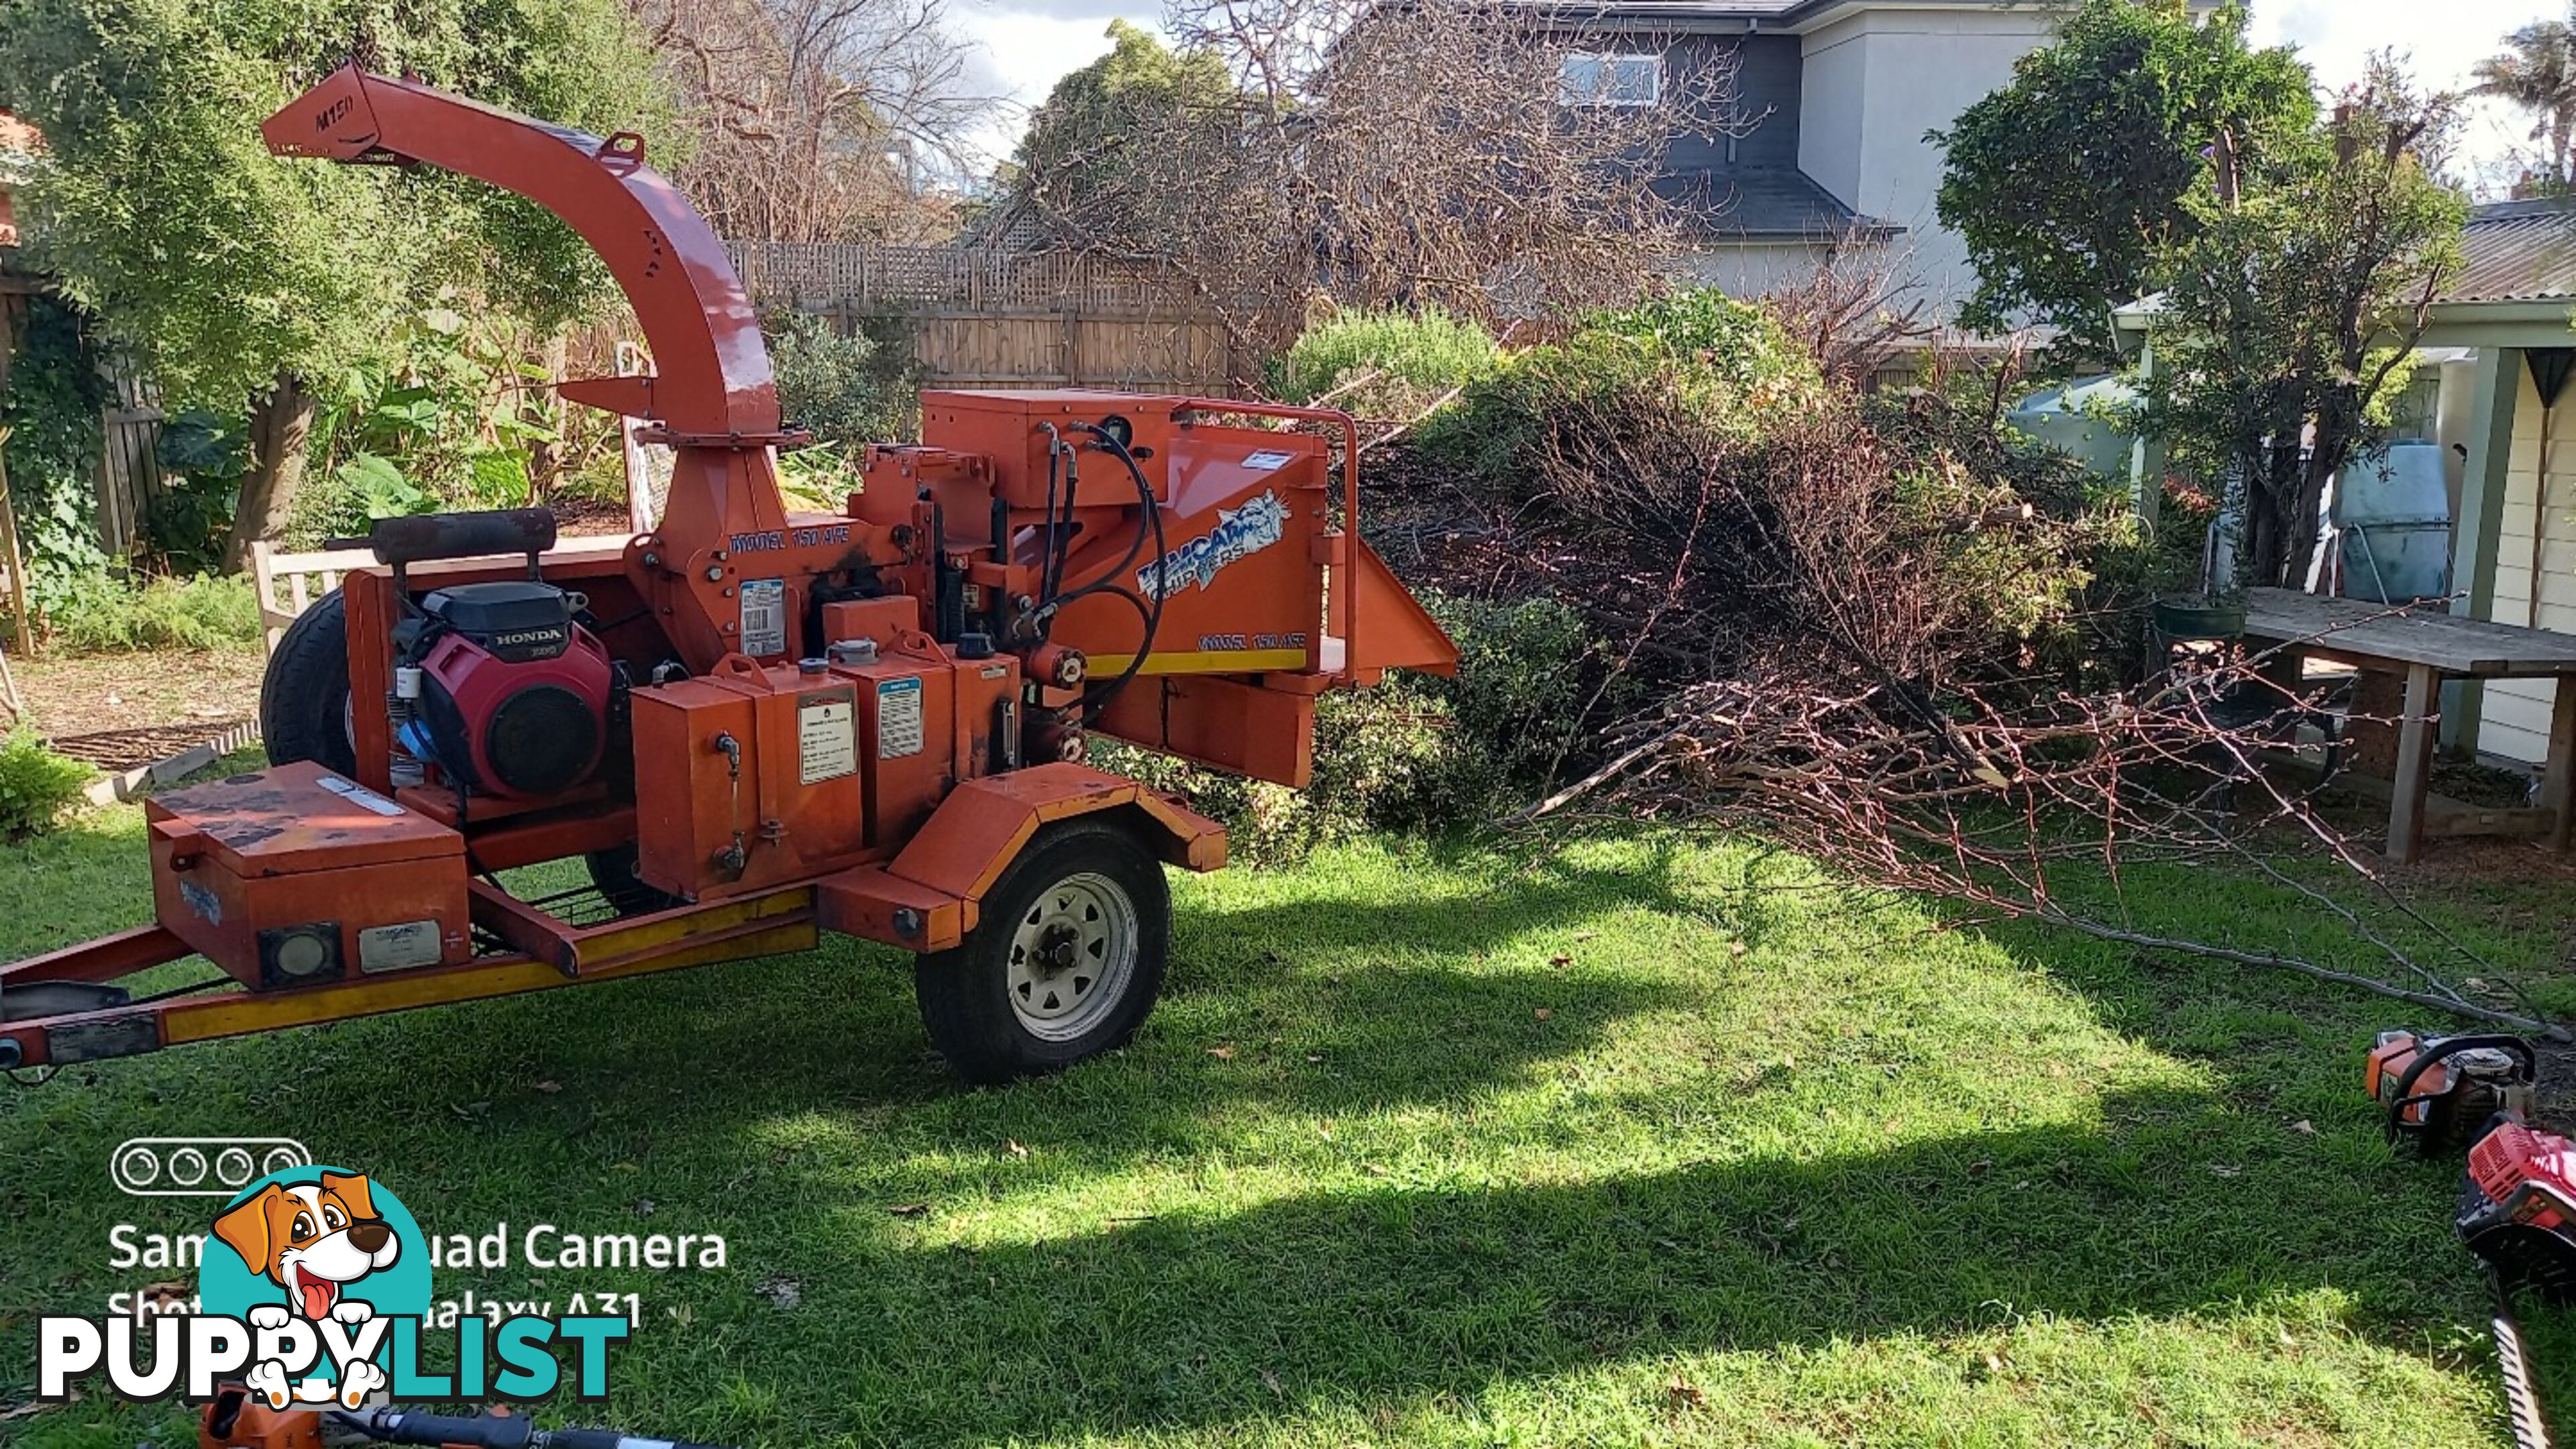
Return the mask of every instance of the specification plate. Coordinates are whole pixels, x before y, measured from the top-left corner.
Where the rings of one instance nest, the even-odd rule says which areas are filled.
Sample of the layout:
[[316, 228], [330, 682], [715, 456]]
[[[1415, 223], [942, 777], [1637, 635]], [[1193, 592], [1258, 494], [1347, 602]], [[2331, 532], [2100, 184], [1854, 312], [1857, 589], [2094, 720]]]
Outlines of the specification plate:
[[741, 652], [756, 659], [786, 653], [784, 580], [780, 579], [755, 579], [744, 581], [739, 590]]
[[808, 786], [855, 773], [858, 767], [855, 740], [855, 703], [853, 694], [844, 691], [801, 696], [798, 705], [798, 734], [801, 784]]
[[925, 748], [923, 683], [918, 677], [882, 681], [878, 687], [878, 759], [898, 759], [918, 754]]

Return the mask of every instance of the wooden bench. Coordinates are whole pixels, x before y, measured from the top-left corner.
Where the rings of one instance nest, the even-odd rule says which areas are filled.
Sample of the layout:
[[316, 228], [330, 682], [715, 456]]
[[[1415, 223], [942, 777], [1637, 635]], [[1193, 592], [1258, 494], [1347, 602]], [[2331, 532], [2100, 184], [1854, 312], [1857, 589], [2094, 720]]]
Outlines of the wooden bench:
[[[364, 548], [290, 553], [276, 551], [270, 543], [256, 541], [251, 548], [252, 575], [260, 607], [266, 650], [272, 656], [287, 627], [316, 601], [338, 588], [345, 573], [375, 565], [373, 554]], [[626, 535], [564, 537], [545, 557], [591, 558], [621, 555], [628, 540]]]
[[273, 655], [287, 627], [315, 601], [337, 588], [345, 572], [373, 564], [373, 555], [362, 548], [293, 553], [277, 552], [269, 542], [257, 541], [251, 545], [252, 573], [263, 625], [266, 652]]
[[[2441, 813], [2446, 834], [2536, 834], [2561, 853], [2569, 849], [2576, 804], [2576, 636], [2430, 612], [2447, 607], [2438, 602], [2411, 610], [2273, 589], [2250, 590], [2245, 633], [2250, 640], [2277, 645], [2289, 661], [2310, 657], [2340, 661], [2367, 673], [2394, 676], [2404, 681], [2387, 850], [2401, 864], [2420, 857], [2430, 815]], [[2430, 767], [2440, 686], [2445, 679], [2550, 679], [2557, 688], [2539, 810], [2476, 810], [2430, 796]]]

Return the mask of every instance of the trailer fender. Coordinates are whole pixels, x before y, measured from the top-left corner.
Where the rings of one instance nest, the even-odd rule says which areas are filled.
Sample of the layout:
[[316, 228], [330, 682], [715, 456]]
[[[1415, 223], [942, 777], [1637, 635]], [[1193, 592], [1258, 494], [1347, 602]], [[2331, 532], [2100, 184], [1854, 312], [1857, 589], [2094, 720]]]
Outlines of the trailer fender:
[[977, 924], [980, 900], [1037, 833], [1048, 824], [1079, 816], [1116, 813], [1168, 864], [1202, 872], [1221, 869], [1227, 856], [1224, 827], [1133, 781], [1074, 763], [1051, 763], [965, 782], [950, 793], [892, 862], [837, 873], [820, 883], [821, 922], [830, 929], [923, 952], [954, 948]]

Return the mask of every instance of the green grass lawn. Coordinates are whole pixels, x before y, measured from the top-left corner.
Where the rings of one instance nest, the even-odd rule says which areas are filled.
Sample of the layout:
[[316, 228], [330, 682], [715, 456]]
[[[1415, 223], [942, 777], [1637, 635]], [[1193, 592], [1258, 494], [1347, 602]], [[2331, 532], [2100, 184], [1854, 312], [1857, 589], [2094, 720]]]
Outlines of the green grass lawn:
[[[2391, 1158], [2358, 1087], [2363, 1043], [2409, 1011], [2272, 973], [2140, 963], [2127, 951], [2026, 932], [1941, 931], [1924, 911], [1801, 889], [1804, 867], [1739, 843], [1641, 835], [1501, 853], [1390, 843], [1335, 850], [1300, 868], [1181, 881], [1172, 991], [1133, 1048], [1057, 1078], [1001, 1090], [962, 1090], [926, 1050], [901, 956], [839, 942], [813, 954], [192, 1048], [88, 1068], [0, 1098], [0, 1410], [31, 1392], [33, 1319], [184, 1273], [108, 1266], [112, 1225], [201, 1233], [207, 1206], [112, 1191], [108, 1154], [131, 1135], [289, 1135], [394, 1187], [435, 1235], [550, 1222], [572, 1232], [722, 1233], [730, 1262], [714, 1271], [445, 1270], [437, 1292], [522, 1299], [631, 1291], [645, 1307], [607, 1408], [548, 1415], [740, 1444], [1560, 1445], [1565, 1444], [2459, 1444], [2504, 1442], [2476, 1277], [2447, 1227], [2454, 1170]], [[126, 807], [0, 856], [0, 949], [15, 954], [147, 917], [138, 811]], [[2130, 879], [2133, 896], [2245, 941], [2332, 940], [2274, 891], [2233, 878], [2179, 871]], [[174, 1411], [97, 1400], [0, 1422], [26, 1445], [187, 1443]], [[2557, 956], [2552, 896], [2489, 884], [2456, 923], [2502, 963], [2536, 970]], [[2576, 1331], [2532, 1314], [2554, 1402], [2576, 1406]]]

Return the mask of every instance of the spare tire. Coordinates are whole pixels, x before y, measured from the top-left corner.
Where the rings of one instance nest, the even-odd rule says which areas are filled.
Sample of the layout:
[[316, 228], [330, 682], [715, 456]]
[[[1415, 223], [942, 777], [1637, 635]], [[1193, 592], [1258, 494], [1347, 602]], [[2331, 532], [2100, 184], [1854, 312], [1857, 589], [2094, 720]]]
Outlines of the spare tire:
[[272, 766], [310, 760], [341, 774], [353, 774], [356, 768], [352, 741], [346, 617], [343, 595], [335, 589], [310, 606], [289, 625], [267, 663], [261, 690], [259, 716], [267, 757]]

